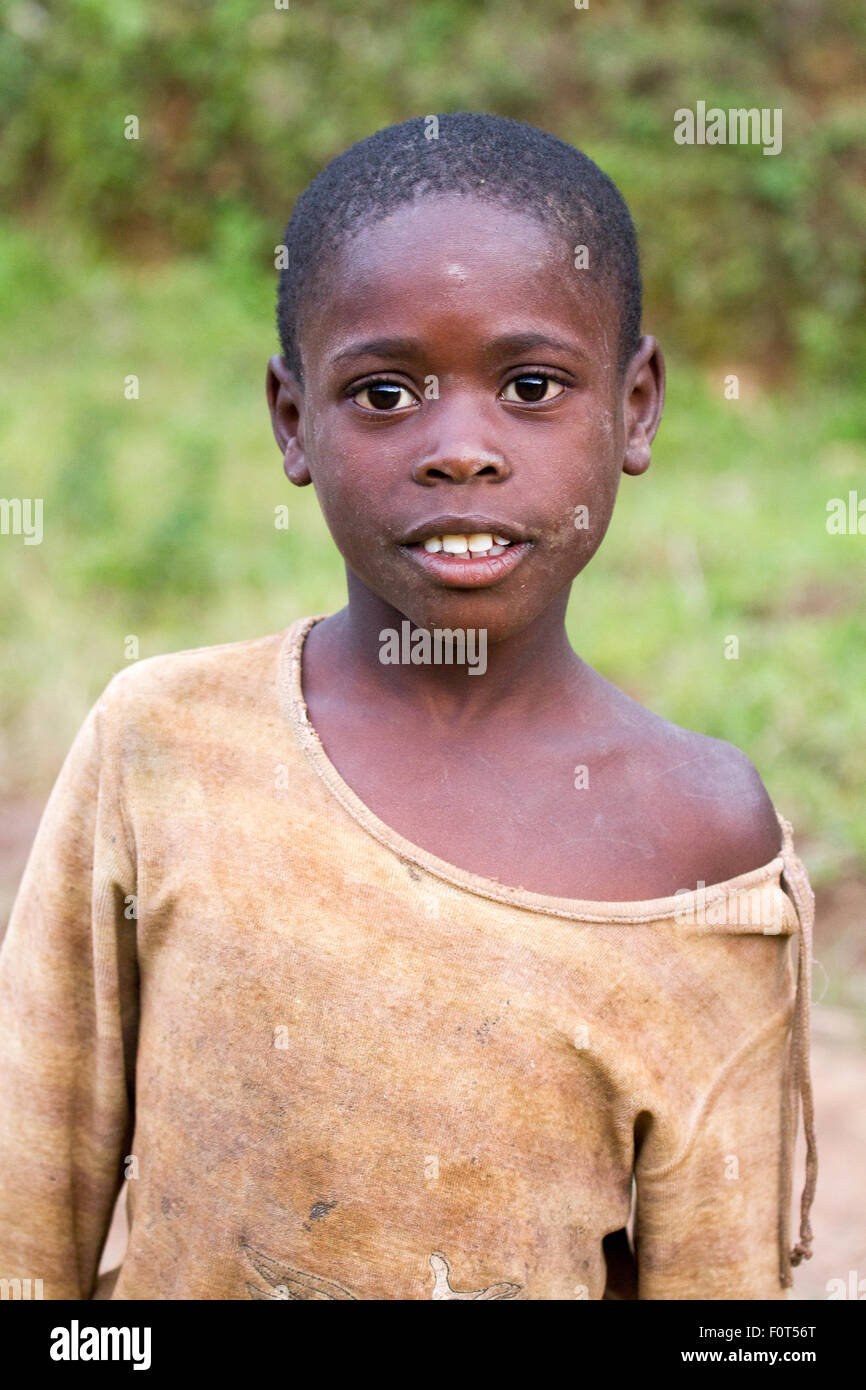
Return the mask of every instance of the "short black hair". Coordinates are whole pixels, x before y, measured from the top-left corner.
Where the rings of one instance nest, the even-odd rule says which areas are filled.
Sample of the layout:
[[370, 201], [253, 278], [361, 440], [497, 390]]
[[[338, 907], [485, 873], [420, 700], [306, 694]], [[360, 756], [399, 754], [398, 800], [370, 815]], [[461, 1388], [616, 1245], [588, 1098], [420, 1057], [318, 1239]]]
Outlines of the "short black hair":
[[567, 237], [571, 245], [588, 247], [588, 273], [607, 282], [620, 309], [618, 365], [621, 372], [637, 348], [640, 338], [642, 293], [637, 238], [628, 207], [612, 180], [583, 151], [531, 125], [486, 113], [459, 112], [435, 117], [418, 117], [381, 129], [335, 157], [300, 195], [284, 232], [287, 265], [280, 271], [277, 295], [277, 328], [283, 356], [299, 382], [303, 383], [299, 331], [302, 311], [327, 260], [355, 228], [380, 221], [399, 206], [428, 196], [467, 195], [494, 200], [508, 208], [530, 215]]

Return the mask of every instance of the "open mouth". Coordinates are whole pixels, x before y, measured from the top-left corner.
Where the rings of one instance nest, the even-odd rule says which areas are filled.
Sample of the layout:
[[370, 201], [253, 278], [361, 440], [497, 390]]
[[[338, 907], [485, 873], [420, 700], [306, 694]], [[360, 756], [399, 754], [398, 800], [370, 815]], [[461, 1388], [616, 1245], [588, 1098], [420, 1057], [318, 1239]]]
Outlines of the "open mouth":
[[424, 539], [402, 544], [401, 548], [432, 577], [454, 587], [476, 587], [496, 582], [514, 569], [531, 547], [531, 541], [514, 538], [493, 531], [489, 532], [446, 532], [428, 535]]
[[479, 556], [488, 556], [502, 553], [513, 542], [508, 538], [498, 534], [485, 533], [463, 534], [449, 534], [429, 536], [421, 543], [426, 553], [451, 555], [467, 560]]

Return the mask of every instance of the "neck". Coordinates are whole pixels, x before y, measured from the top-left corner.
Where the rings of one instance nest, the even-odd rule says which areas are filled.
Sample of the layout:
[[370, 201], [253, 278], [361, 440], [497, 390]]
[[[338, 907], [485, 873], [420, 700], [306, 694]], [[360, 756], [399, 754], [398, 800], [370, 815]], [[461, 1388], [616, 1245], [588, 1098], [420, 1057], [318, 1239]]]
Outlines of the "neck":
[[[571, 647], [564, 624], [569, 590], [563, 589], [539, 615], [519, 631], [493, 641], [479, 619], [473, 644], [466, 638], [472, 664], [385, 662], [379, 656], [386, 649], [382, 632], [395, 632], [401, 655], [412, 649], [412, 636], [424, 630], [365, 586], [347, 569], [348, 605], [321, 623], [315, 639], [322, 668], [340, 671], [339, 689], [355, 691], [371, 707], [383, 712], [393, 705], [403, 717], [423, 719], [429, 726], [464, 727], [486, 720], [495, 706], [498, 717], [538, 721], [552, 705], [563, 706], [583, 681], [589, 670]], [[447, 624], [459, 632], [459, 624]]]

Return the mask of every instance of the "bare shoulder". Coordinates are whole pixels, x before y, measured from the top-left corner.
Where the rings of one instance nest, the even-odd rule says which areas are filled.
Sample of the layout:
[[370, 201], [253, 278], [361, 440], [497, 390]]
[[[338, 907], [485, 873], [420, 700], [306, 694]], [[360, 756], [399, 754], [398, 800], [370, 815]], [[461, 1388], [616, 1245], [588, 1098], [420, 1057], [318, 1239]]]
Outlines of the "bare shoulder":
[[671, 833], [671, 843], [689, 876], [688, 881], [718, 883], [763, 866], [778, 855], [782, 835], [775, 809], [757, 768], [743, 751], [731, 743], [662, 722], [667, 727], [660, 735], [653, 759], [659, 799], [665, 810], [665, 822]]
[[629, 751], [624, 763], [632, 769], [627, 782], [643, 815], [651, 820], [655, 851], [674, 867], [684, 888], [700, 880], [707, 884], [722, 882], [766, 865], [778, 855], [781, 845], [781, 830], [775, 808], [756, 766], [742, 750], [726, 741], [683, 728], [651, 712], [618, 691], [617, 705], [625, 718]]

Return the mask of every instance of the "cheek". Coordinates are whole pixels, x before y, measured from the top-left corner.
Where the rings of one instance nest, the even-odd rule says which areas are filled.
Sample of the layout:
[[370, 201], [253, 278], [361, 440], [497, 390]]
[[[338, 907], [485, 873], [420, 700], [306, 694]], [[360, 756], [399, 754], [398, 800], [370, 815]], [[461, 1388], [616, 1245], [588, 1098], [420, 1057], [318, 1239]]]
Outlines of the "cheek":
[[387, 510], [386, 502], [378, 497], [379, 490], [385, 485], [371, 459], [368, 467], [356, 447], [352, 448], [349, 440], [341, 438], [339, 427], [333, 429], [332, 422], [320, 417], [307, 437], [307, 461], [317, 499], [332, 538], [343, 558], [361, 578], [373, 578], [393, 547], [375, 518]]
[[586, 564], [603, 540], [614, 509], [621, 472], [621, 464], [616, 453], [614, 419], [612, 414], [608, 424], [600, 417], [570, 453], [558, 494], [553, 524], [548, 533], [547, 552], [576, 572]]
[[339, 412], [313, 411], [305, 436], [305, 453], [313, 484], [320, 505], [331, 530], [340, 532], [359, 511], [359, 493], [369, 493], [369, 479], [341, 436]]

